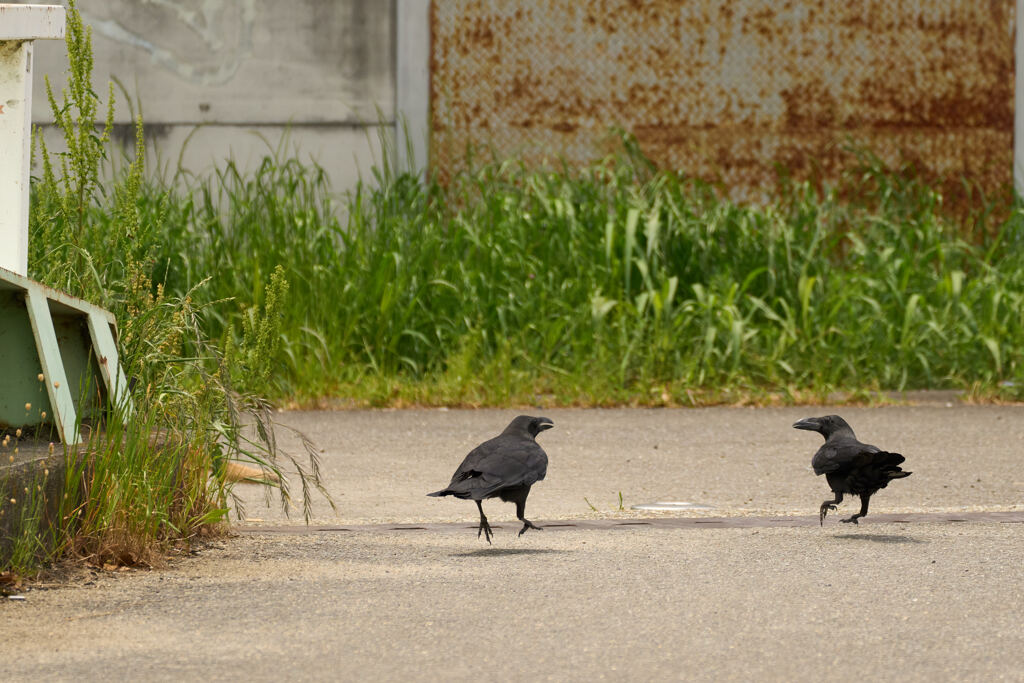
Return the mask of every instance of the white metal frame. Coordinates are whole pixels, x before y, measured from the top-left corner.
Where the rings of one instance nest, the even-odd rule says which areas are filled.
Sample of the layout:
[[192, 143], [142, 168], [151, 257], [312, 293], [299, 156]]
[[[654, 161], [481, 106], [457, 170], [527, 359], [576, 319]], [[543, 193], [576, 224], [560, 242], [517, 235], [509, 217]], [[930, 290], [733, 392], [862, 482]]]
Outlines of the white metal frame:
[[64, 7], [53, 5], [26, 5], [0, 4], [0, 148], [4, 153], [0, 160], [0, 266], [21, 275], [27, 274], [29, 197], [29, 175], [31, 160], [32, 101], [32, 55], [33, 41], [39, 39], [60, 39], [64, 37], [66, 16]]

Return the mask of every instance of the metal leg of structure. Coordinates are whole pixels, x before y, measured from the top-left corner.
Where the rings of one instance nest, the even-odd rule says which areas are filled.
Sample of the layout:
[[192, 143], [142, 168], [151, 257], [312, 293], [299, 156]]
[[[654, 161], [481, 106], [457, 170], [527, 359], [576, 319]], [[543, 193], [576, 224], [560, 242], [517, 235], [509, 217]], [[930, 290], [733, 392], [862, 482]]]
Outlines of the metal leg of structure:
[[29, 287], [25, 293], [30, 321], [40, 361], [46, 381], [46, 387], [54, 415], [53, 419], [62, 442], [68, 446], [82, 442], [76, 426], [76, 410], [66, 375], [46, 295], [39, 287]]
[[97, 358], [100, 371], [108, 393], [109, 401], [120, 410], [122, 415], [126, 417], [131, 414], [132, 405], [130, 400], [128, 383], [120, 364], [116, 344], [107, 319], [95, 311], [91, 311], [88, 316], [88, 328], [94, 352]]

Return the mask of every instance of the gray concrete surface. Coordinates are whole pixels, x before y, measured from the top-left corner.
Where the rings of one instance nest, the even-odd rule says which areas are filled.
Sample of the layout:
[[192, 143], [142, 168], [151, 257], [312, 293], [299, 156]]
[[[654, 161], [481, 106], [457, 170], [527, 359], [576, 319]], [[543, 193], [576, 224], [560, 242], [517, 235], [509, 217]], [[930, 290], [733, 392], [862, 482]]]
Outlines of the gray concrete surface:
[[1019, 616], [1024, 605], [1024, 524], [1002, 525], [891, 525], [850, 528], [693, 531], [636, 530], [537, 534], [514, 541], [504, 536], [491, 548], [464, 534], [247, 537], [231, 540], [169, 570], [100, 575], [91, 586], [29, 593], [25, 602], [0, 606], [5, 656], [0, 662], [3, 680], [573, 680], [876, 680], [880, 681], [1019, 680], [1024, 676], [1024, 633]]
[[[283, 154], [323, 166], [337, 192], [351, 189], [382, 158], [381, 140], [395, 141], [400, 117], [396, 96], [408, 102], [413, 95], [398, 92], [398, 75], [430, 57], [424, 52], [400, 55], [413, 60], [401, 70], [396, 62], [396, 25], [400, 19], [394, 3], [371, 0], [210, 0], [183, 2], [123, 0], [79, 0], [77, 5], [92, 34], [94, 54], [94, 89], [105, 99], [109, 81], [117, 82], [114, 138], [130, 157], [134, 151], [134, 118], [141, 106], [145, 122], [148, 170], [172, 176], [179, 166], [196, 174], [206, 174], [229, 157], [243, 170], [251, 171], [285, 139]], [[36, 51], [34, 121], [42, 127], [48, 148], [55, 153], [65, 149], [45, 95], [44, 77], [49, 77], [57, 94], [66, 83], [67, 57], [63, 41], [42, 41]], [[403, 36], [428, 32], [422, 20]], [[420, 133], [426, 121], [415, 120]], [[418, 162], [427, 162], [422, 150]]]
[[[532, 489], [527, 508], [528, 517], [541, 519], [586, 518], [618, 515], [619, 491], [625, 506], [659, 500], [702, 502], [714, 508], [699, 514], [722, 515], [813, 514], [828, 495], [827, 482], [812, 473], [809, 460], [822, 441], [820, 435], [790, 428], [800, 417], [840, 410], [863, 441], [905, 454], [912, 476], [890, 486], [871, 500], [874, 512], [923, 512], [941, 510], [1024, 509], [1024, 406], [951, 406], [940, 404], [871, 408], [760, 408], [543, 410], [557, 425], [538, 437], [549, 456], [548, 478]], [[465, 454], [478, 443], [498, 433], [520, 411], [409, 410], [403, 411], [297, 412], [280, 414], [281, 421], [305, 432], [323, 449], [323, 473], [339, 510], [336, 516], [319, 500], [314, 508], [317, 523], [353, 523], [476, 520], [475, 506], [470, 502], [425, 497], [426, 493], [444, 486]], [[261, 491], [240, 488], [248, 517], [271, 525], [286, 520], [279, 506], [265, 507]], [[512, 505], [489, 501], [485, 508], [492, 521], [514, 519]], [[856, 512], [855, 501], [841, 506], [839, 514]], [[296, 439], [282, 440], [293, 453], [298, 451]], [[292, 519], [302, 519], [300, 510], [291, 510]]]
[[[1024, 523], [867, 523], [854, 528], [831, 521], [824, 527], [713, 529], [619, 528], [607, 530], [567, 529], [513, 536], [511, 506], [491, 502], [488, 515], [503, 526], [490, 548], [462, 526], [415, 532], [267, 533], [255, 527], [157, 571], [98, 572], [73, 587], [27, 591], [25, 601], [0, 603], [0, 680], [142, 679], [151, 680], [480, 680], [819, 680], [839, 677], [875, 680], [1024, 680]], [[703, 409], [699, 410], [545, 410], [557, 426], [540, 437], [552, 460], [548, 480], [534, 488], [528, 510], [537, 519], [629, 516], [614, 511], [620, 489], [627, 503], [661, 498], [696, 499], [716, 505], [713, 515], [812, 514], [825, 495], [825, 484], [805, 468], [821, 437], [789, 428], [796, 418], [826, 409]], [[339, 500], [340, 517], [317, 511], [320, 519], [348, 522], [473, 521], [472, 504], [423, 496], [443, 484], [468, 448], [501, 428], [514, 411], [408, 411], [282, 414], [322, 444], [326, 482]], [[1021, 509], [1024, 408], [933, 406], [840, 410], [864, 439], [904, 453], [915, 475], [878, 494], [873, 512]], [[258, 511], [265, 524], [281, 524], [274, 509]]]

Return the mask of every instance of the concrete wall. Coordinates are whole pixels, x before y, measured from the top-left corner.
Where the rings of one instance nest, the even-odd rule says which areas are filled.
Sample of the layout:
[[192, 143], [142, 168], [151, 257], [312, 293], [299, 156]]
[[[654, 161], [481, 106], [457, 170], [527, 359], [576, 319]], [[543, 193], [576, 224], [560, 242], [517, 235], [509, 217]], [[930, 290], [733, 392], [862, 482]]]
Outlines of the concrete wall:
[[[94, 55], [94, 88], [105, 98], [107, 81], [116, 82], [118, 139], [130, 149], [133, 144], [132, 109], [141, 105], [148, 142], [152, 143], [151, 164], [173, 174], [178, 165], [200, 174], [229, 157], [249, 168], [275, 147], [287, 132], [287, 147], [304, 159], [313, 159], [326, 168], [336, 189], [347, 188], [381, 156], [381, 134], [393, 139], [396, 121], [396, 17], [404, 0], [79, 0], [78, 6], [85, 22], [92, 27]], [[46, 73], [59, 91], [67, 64], [63, 42], [39, 41], [36, 49], [34, 121], [52, 123], [42, 79]], [[426, 35], [426, 15], [414, 32]], [[51, 126], [46, 132], [47, 140], [60, 140]], [[416, 56], [426, 72], [427, 55]]]

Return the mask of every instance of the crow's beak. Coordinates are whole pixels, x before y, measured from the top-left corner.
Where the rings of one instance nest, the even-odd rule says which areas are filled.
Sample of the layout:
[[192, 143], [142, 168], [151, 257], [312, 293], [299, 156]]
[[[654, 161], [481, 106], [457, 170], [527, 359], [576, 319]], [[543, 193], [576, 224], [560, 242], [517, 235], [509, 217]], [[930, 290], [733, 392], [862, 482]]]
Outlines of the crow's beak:
[[548, 418], [541, 417], [537, 424], [538, 433], [540, 432], [554, 427], [553, 421]]
[[820, 426], [819, 421], [815, 418], [805, 418], [793, 424], [792, 427], [797, 429], [813, 431], [817, 431]]

